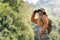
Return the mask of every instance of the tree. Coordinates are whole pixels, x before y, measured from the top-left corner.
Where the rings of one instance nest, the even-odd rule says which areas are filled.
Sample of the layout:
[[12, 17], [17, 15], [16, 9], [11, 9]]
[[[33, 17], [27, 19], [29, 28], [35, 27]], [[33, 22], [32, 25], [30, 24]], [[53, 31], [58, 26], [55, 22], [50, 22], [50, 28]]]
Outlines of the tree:
[[[10, 3], [10, 0], [9, 1], [8, 3], [8, 0], [3, 1], [5, 0], [3, 0], [0, 4], [0, 34], [1, 38], [0, 39], [3, 40], [34, 40], [34, 36], [32, 28], [28, 23], [29, 22], [26, 22], [22, 19], [25, 17], [21, 15], [21, 13], [16, 12], [18, 11], [13, 10], [15, 5], [16, 8], [17, 5], [15, 3], [14, 6], [12, 3], [14, 2]], [[25, 3], [24, 5], [26, 5]], [[12, 4], [13, 6], [12, 8]], [[25, 11], [24, 9], [23, 11]], [[11, 0], [11, 1], [12, 1], [13, 0]], [[17, 1], [18, 0], [16, 0], [16, 1]], [[4, 2], [5, 2], [5, 3], [4, 4]], [[20, 5], [20, 7], [21, 7], [21, 6]]]

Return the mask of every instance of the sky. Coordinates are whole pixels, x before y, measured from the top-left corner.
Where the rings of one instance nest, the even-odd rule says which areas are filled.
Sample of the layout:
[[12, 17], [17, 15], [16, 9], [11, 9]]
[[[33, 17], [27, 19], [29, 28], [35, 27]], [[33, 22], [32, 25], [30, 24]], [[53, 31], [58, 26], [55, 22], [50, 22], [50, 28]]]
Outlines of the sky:
[[[29, 3], [32, 5], [33, 3], [37, 8], [41, 8], [41, 7], [45, 9], [48, 13], [50, 13], [54, 15], [56, 14], [57, 16], [59, 15], [60, 17], [60, 0], [22, 0]], [[52, 10], [52, 11], [51, 12], [51, 10]], [[58, 15], [57, 14], [58, 12]]]
[[38, 0], [22, 0], [24, 1], [28, 1], [31, 5], [31, 3], [36, 4], [36, 2], [40, 1]]
[[[22, 1], [26, 1], [30, 3], [31, 5], [31, 3], [35, 4], [40, 0], [24, 0]], [[60, 0], [48, 0], [51, 1], [59, 1], [60, 3]], [[42, 0], [45, 1], [49, 1], [47, 0]]]

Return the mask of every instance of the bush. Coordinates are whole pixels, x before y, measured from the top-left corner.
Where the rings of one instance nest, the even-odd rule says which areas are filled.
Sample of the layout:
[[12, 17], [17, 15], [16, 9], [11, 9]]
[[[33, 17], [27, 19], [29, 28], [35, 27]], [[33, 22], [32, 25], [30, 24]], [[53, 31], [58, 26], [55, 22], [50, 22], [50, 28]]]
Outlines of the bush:
[[34, 40], [34, 38], [33, 31], [31, 27], [28, 23], [24, 22], [23, 21], [23, 16], [22, 16], [15, 11], [13, 9], [10, 5], [9, 7], [9, 3], [0, 3], [0, 39], [3, 40]]

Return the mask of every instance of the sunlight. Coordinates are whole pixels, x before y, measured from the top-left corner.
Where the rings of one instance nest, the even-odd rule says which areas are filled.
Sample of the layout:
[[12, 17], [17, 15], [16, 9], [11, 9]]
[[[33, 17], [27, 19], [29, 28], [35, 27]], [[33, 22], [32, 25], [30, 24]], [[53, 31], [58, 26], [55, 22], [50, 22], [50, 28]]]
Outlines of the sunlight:
[[43, 0], [46, 1], [48, 0]]
[[60, 1], [60, 0], [59, 0], [59, 1]]

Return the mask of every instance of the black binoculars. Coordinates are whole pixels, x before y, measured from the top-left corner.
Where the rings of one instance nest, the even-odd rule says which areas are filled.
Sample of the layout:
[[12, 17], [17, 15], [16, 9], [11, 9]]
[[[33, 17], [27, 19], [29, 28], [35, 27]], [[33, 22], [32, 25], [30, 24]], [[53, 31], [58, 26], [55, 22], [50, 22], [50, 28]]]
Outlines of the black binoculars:
[[37, 10], [35, 10], [34, 13], [39, 13], [40, 11], [43, 12], [39, 9]]

